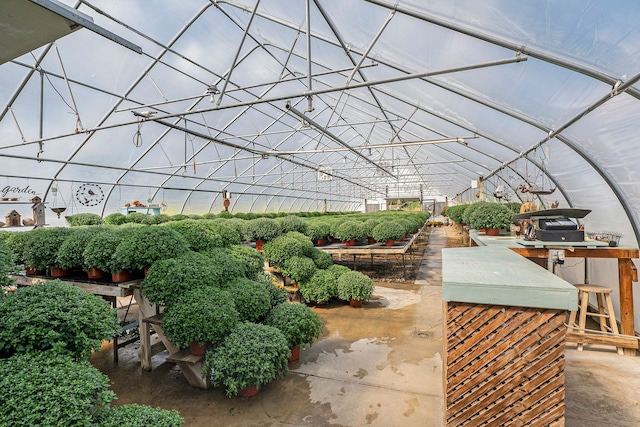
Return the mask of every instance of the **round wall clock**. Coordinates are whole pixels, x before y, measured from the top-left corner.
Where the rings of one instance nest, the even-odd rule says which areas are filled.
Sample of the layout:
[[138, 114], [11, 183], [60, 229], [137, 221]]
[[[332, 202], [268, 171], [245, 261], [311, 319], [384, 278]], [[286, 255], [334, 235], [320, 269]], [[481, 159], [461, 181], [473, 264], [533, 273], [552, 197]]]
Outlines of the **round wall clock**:
[[80, 186], [76, 191], [75, 196], [79, 203], [86, 206], [95, 206], [101, 203], [104, 199], [104, 192], [98, 184], [85, 183]]

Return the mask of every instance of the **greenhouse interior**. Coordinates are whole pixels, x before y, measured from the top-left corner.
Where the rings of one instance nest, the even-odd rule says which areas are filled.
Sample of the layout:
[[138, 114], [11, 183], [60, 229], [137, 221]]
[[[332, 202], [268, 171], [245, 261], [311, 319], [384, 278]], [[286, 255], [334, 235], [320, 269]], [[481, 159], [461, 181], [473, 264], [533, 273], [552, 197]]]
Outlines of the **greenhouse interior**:
[[277, 0], [5, 0], [0, 3], [0, 279], [0, 382], [7, 396], [0, 405], [0, 425], [253, 426], [503, 426], [640, 426], [640, 389], [635, 385], [640, 324], [640, 293], [633, 293], [638, 281], [640, 228], [640, 152], [633, 141], [640, 130], [640, 6], [635, 2], [557, 1]]

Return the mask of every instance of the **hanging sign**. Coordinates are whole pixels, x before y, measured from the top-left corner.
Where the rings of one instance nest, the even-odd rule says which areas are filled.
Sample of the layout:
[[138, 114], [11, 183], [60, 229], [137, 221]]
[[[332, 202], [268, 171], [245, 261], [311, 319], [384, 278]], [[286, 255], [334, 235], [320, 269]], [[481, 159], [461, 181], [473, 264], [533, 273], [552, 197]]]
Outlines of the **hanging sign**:
[[11, 197], [17, 195], [26, 195], [30, 198], [37, 195], [38, 193], [28, 185], [24, 186], [25, 187], [7, 185], [0, 191], [0, 195], [3, 199]]

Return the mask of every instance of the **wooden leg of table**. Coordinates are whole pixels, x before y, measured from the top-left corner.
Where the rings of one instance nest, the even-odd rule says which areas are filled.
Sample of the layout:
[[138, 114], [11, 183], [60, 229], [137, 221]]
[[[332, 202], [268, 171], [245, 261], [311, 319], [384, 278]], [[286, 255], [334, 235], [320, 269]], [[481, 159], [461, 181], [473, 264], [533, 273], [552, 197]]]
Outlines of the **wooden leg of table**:
[[403, 252], [402, 256], [403, 266], [403, 279], [406, 280], [406, 266], [405, 259], [405, 255]]
[[[632, 282], [633, 284], [633, 267], [632, 260], [628, 258], [620, 258], [618, 261], [619, 283], [620, 303], [620, 310], [621, 334], [626, 335], [635, 336], [634, 318], [633, 295]], [[630, 348], [624, 348], [624, 354], [630, 356], [636, 356], [636, 349]]]
[[[586, 327], [586, 316], [588, 308], [588, 292], [581, 292], [581, 299], [579, 313], [579, 321], [578, 326], [580, 334], [584, 334]], [[583, 351], [584, 344], [580, 342], [577, 347], [577, 351]]]
[[145, 318], [153, 316], [155, 313], [155, 306], [151, 305], [147, 299], [142, 296], [140, 289], [134, 289], [134, 297], [138, 305], [139, 311], [139, 321], [140, 347], [138, 354], [142, 369], [146, 371], [151, 371], [152, 369], [151, 356], [152, 358], [150, 332], [150, 324], [144, 321]]

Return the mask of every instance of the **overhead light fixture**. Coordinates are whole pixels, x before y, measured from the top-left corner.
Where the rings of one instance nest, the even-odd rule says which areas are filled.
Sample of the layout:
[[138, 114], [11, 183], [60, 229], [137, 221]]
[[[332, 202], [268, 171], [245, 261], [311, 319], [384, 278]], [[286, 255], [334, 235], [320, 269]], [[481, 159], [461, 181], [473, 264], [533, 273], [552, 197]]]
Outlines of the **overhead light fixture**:
[[156, 111], [146, 110], [144, 111], [138, 112], [136, 111], [132, 111], [133, 115], [138, 117], [151, 118], [158, 112]]
[[221, 92], [220, 91], [217, 87], [217, 85], [213, 84], [214, 85], [209, 85], [206, 92], [206, 95], [210, 96], [210, 103], [215, 103], [215, 95], [219, 94]]

